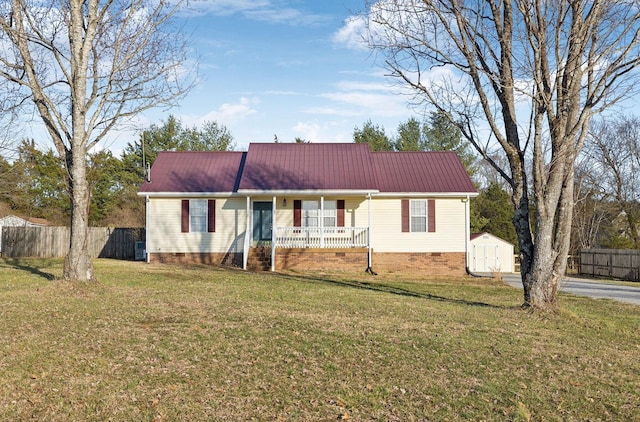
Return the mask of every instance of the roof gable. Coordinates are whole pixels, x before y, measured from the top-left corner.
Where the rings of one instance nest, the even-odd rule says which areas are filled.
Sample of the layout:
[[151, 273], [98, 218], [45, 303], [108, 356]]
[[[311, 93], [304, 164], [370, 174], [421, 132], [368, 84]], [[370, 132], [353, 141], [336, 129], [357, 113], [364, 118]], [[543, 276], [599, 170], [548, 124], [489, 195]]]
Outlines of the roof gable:
[[194, 193], [230, 193], [236, 191], [239, 181], [239, 176], [242, 172], [242, 166], [246, 153], [242, 152], [160, 152], [157, 157], [150, 172], [150, 181], [145, 181], [140, 189], [141, 193], [175, 192]]
[[0, 218], [0, 226], [4, 226], [8, 227], [13, 226], [45, 226], [49, 224], [48, 220], [41, 218], [34, 218], [30, 217], [28, 218], [24, 218], [14, 215], [8, 215]]
[[476, 190], [458, 156], [455, 152], [372, 152], [373, 163], [377, 178], [377, 186], [380, 192], [395, 193], [475, 193]]
[[277, 144], [252, 143], [249, 148], [246, 162], [239, 187], [240, 190], [270, 191], [331, 190], [376, 190], [376, 183], [368, 145], [364, 144], [299, 143]]
[[482, 232], [480, 233], [472, 233], [470, 236], [470, 240], [472, 243], [477, 242], [484, 240], [491, 239], [492, 241], [496, 241], [512, 246], [514, 246], [514, 244], [497, 236], [487, 232]]

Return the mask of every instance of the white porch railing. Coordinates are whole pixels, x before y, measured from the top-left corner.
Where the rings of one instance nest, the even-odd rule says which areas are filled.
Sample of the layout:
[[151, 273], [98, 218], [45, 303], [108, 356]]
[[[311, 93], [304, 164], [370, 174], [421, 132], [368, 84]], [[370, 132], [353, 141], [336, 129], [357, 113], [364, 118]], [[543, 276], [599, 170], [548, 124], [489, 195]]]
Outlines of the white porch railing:
[[325, 227], [321, 229], [317, 227], [276, 227], [275, 248], [361, 248], [368, 247], [368, 227]]

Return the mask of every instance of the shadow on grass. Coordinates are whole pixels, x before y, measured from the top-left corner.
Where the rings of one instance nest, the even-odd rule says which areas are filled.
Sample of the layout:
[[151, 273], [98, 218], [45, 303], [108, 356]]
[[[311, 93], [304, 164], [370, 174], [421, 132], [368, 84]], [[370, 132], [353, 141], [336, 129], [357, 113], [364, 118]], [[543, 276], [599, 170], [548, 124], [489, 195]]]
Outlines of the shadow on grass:
[[39, 268], [33, 264], [36, 262], [31, 262], [29, 261], [25, 262], [19, 259], [11, 258], [6, 258], [2, 261], [9, 267], [19, 270], [24, 271], [43, 278], [50, 281], [56, 280], [57, 278], [54, 274], [43, 271]]
[[499, 309], [505, 309], [509, 307], [496, 305], [478, 301], [473, 301], [462, 299], [458, 299], [425, 293], [418, 292], [399, 287], [381, 283], [374, 283], [351, 280], [341, 280], [329, 278], [324, 278], [316, 276], [299, 275], [276, 273], [280, 276], [311, 282], [327, 283], [345, 287], [367, 290], [409, 297], [413, 297], [418, 298], [461, 305], [479, 307]]

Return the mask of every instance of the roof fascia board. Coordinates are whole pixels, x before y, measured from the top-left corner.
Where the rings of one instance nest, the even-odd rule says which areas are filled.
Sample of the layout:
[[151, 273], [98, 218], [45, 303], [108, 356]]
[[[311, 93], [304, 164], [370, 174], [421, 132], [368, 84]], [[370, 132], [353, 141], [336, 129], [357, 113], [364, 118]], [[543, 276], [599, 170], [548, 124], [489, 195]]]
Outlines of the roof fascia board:
[[391, 198], [408, 197], [419, 197], [432, 198], [436, 197], [449, 198], [457, 198], [476, 197], [480, 194], [476, 192], [437, 192], [439, 193], [431, 192], [381, 192], [371, 196], [376, 197], [387, 197]]
[[138, 196], [149, 197], [188, 197], [192, 198], [199, 197], [205, 197], [209, 198], [214, 197], [224, 198], [228, 197], [239, 196], [238, 194], [231, 192], [138, 192]]
[[378, 189], [364, 190], [288, 190], [258, 190], [242, 189], [238, 190], [238, 194], [247, 196], [270, 195], [282, 196], [285, 195], [333, 195], [356, 196], [360, 196], [379, 193]]
[[221, 198], [232, 197], [260, 196], [311, 195], [323, 195], [362, 196], [366, 196], [370, 194], [374, 197], [385, 198], [416, 197], [435, 198], [433, 197], [452, 198], [457, 198], [476, 197], [480, 194], [476, 192], [458, 192], [440, 193], [418, 192], [380, 192], [377, 190], [281, 190], [277, 191], [259, 190], [240, 190], [237, 192], [138, 192], [137, 195], [144, 197], [189, 197], [193, 198], [202, 197], [217, 197]]

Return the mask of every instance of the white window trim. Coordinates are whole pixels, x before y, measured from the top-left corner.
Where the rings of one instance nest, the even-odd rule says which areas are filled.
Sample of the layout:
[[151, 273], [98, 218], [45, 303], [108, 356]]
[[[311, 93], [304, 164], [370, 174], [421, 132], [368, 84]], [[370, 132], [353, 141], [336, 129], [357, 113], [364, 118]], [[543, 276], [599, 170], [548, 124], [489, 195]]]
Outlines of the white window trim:
[[[204, 233], [208, 232], [208, 199], [189, 199], [189, 231], [195, 233]], [[201, 227], [194, 227], [194, 219], [198, 218], [203, 219], [201, 223]], [[199, 213], [196, 211], [202, 211]]]
[[[428, 217], [428, 200], [424, 199], [411, 199], [409, 202], [409, 231], [415, 233], [428, 233], [428, 226], [429, 222]], [[424, 208], [425, 212], [424, 215], [414, 215], [414, 209], [413, 204], [420, 202], [424, 204]], [[424, 218], [424, 230], [414, 230], [414, 223], [413, 225], [414, 218], [418, 219], [419, 218]]]
[[[322, 223], [322, 227], [337, 227], [337, 200], [324, 200], [323, 202], [324, 209], [322, 214], [321, 210], [320, 201], [314, 200], [302, 200], [301, 209], [301, 227], [319, 227], [321, 222], [319, 218], [323, 218]], [[317, 223], [314, 225], [309, 225], [309, 219], [314, 219]], [[327, 224], [328, 220], [330, 224]]]
[[[324, 204], [323, 227], [337, 227], [337, 200], [324, 200]], [[329, 218], [329, 223], [327, 222]]]

